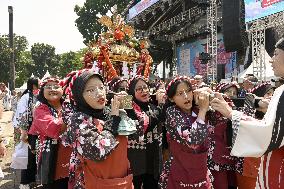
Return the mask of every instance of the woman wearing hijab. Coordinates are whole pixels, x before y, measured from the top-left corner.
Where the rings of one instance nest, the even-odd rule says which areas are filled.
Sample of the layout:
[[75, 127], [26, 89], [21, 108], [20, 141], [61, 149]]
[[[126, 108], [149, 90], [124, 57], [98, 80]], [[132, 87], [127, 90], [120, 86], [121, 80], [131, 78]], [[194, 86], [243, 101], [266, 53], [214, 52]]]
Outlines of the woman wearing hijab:
[[[283, 169], [284, 165], [284, 122], [283, 124], [284, 116], [284, 85], [283, 85], [276, 89], [269, 103], [262, 100], [258, 103], [261, 108], [268, 108], [262, 120], [258, 120], [245, 115], [241, 112], [232, 109], [224, 100], [220, 94], [216, 94], [216, 98], [211, 102], [211, 107], [220, 112], [224, 116], [232, 120], [233, 138], [233, 147], [231, 153], [233, 155], [241, 157], [261, 157], [261, 162], [256, 185], [256, 189], [269, 189], [267, 188], [280, 189], [284, 187], [284, 173]], [[276, 77], [284, 77], [284, 37], [277, 42], [275, 51], [271, 61], [273, 70]]]
[[71, 104], [65, 105], [63, 114], [64, 120], [67, 126], [66, 142], [73, 146], [73, 151], [70, 162], [71, 180], [70, 188], [103, 189], [133, 189], [131, 173], [130, 175], [129, 162], [127, 156], [127, 137], [118, 135], [118, 127], [121, 119], [119, 116], [119, 100], [117, 96], [112, 99], [111, 108], [106, 107], [106, 91], [103, 79], [101, 75], [95, 73], [91, 70], [82, 70], [70, 76], [71, 80], [68, 86], [67, 92], [69, 95]]
[[[136, 134], [130, 135], [128, 143], [128, 156], [133, 174], [134, 175], [133, 182], [135, 189], [141, 189], [142, 183], [144, 189], [154, 189], [158, 188], [158, 182], [159, 176], [161, 172], [162, 166], [162, 129], [159, 123], [163, 121], [161, 108], [154, 105], [149, 102], [150, 96], [149, 86], [146, 80], [142, 76], [137, 76], [129, 81], [129, 87], [128, 94], [133, 96], [133, 109], [127, 111], [128, 116], [132, 119], [138, 121], [139, 123]], [[161, 105], [163, 102], [163, 93], [158, 92], [157, 97], [158, 103]]]

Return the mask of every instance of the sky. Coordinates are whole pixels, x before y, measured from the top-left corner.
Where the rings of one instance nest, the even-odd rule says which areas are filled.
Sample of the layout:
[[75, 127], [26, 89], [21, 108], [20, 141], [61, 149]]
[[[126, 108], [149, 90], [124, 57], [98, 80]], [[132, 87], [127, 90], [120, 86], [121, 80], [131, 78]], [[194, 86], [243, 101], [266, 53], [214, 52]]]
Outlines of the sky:
[[0, 0], [0, 34], [9, 34], [9, 21], [8, 6], [13, 6], [14, 14], [14, 34], [25, 36], [29, 42], [29, 46], [37, 42], [42, 43], [50, 44], [56, 48], [56, 53], [62, 53], [72, 51], [76, 51], [86, 46], [83, 43], [83, 38], [75, 25], [75, 21], [77, 17], [76, 13], [74, 12], [74, 8], [76, 4], [80, 6], [84, 4], [85, 0]]

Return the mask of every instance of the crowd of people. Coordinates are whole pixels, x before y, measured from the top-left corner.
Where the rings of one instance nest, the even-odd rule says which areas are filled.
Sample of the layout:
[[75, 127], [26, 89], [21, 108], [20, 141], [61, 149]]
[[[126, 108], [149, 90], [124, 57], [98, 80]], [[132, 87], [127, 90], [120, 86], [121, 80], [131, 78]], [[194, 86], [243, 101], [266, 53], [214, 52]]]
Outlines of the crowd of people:
[[[21, 182], [20, 189], [28, 189], [38, 184], [47, 189], [81, 188], [92, 189], [177, 189], [182, 188], [213, 189], [231, 189], [235, 188], [244, 189], [265, 188], [280, 189], [284, 188], [284, 139], [283, 111], [284, 107], [284, 87], [283, 83], [284, 71], [284, 41], [280, 40], [276, 45], [276, 50], [271, 62], [275, 75], [281, 79], [273, 84], [257, 80], [256, 76], [248, 75], [242, 84], [235, 82], [206, 84], [200, 74], [192, 78], [184, 76], [177, 76], [165, 82], [157, 80], [150, 81], [142, 76], [138, 76], [128, 79], [117, 77], [106, 83], [104, 77], [92, 69], [84, 69], [71, 72], [65, 78], [49, 77], [41, 81], [36, 78], [30, 78], [27, 83], [27, 88], [19, 98], [19, 94], [13, 94], [15, 98], [10, 97], [7, 87], [1, 83], [1, 99], [14, 99], [12, 104], [16, 104], [13, 125], [15, 129], [15, 144], [22, 142], [28, 144], [28, 159], [26, 169], [21, 169]], [[0, 155], [5, 156], [5, 146], [0, 145]]]

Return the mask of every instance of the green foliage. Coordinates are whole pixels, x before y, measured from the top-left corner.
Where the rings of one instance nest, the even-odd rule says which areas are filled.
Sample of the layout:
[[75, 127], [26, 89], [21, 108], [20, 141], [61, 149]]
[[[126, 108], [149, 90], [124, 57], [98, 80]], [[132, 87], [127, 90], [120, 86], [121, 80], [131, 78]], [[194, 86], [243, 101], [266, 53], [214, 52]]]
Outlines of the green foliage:
[[47, 71], [49, 71], [51, 75], [59, 75], [57, 67], [59, 66], [59, 64], [60, 56], [55, 53], [55, 47], [52, 46], [47, 44], [40, 43], [36, 43], [32, 45], [31, 50], [31, 56], [33, 60], [34, 63], [33, 70], [34, 75], [40, 78], [42, 78], [46, 72]]
[[58, 76], [62, 78], [66, 76], [66, 75], [72, 71], [77, 70], [82, 68], [82, 63], [80, 59], [84, 56], [84, 54], [83, 50], [81, 51], [75, 52], [69, 51], [71, 52], [64, 53], [60, 55], [60, 61], [58, 67]]
[[[14, 42], [15, 52], [14, 50], [15, 57], [16, 83], [16, 87], [22, 86], [28, 79], [32, 74], [33, 74], [41, 79], [48, 70], [51, 75], [56, 75], [62, 78], [66, 76], [66, 74], [74, 70], [81, 69], [82, 67], [81, 57], [83, 57], [86, 50], [87, 49], [83, 49], [77, 52], [72, 52], [72, 51], [59, 55], [55, 53], [55, 47], [47, 44], [39, 43], [32, 44], [31, 51], [27, 51], [28, 43], [26, 37], [14, 35]], [[6, 84], [9, 80], [9, 69], [10, 57], [9, 40], [7, 35], [2, 35], [4, 36], [0, 36], [0, 82], [5, 82]]]
[[1, 36], [0, 41], [0, 82], [3, 82], [7, 83], [9, 79], [9, 71], [10, 53], [8, 41], [8, 38], [4, 36]]
[[[9, 68], [10, 59], [10, 55], [11, 51], [9, 47], [9, 40], [8, 35], [3, 35], [1, 36], [0, 37], [0, 81], [3, 82], [7, 83], [9, 80], [9, 74], [10, 66]], [[15, 57], [14, 62], [15, 60], [15, 66], [16, 70], [18, 70], [20, 66], [21, 68], [22, 69], [21, 65], [19, 64], [19, 60], [22, 52], [26, 50], [28, 46], [28, 42], [25, 36], [18, 36], [14, 34], [14, 53]]]
[[18, 61], [17, 61], [19, 66], [17, 67], [16, 72], [16, 87], [19, 87], [23, 85], [34, 72], [34, 62], [31, 56], [31, 52], [29, 51], [22, 51], [20, 55]]
[[130, 1], [131, 0], [122, 0], [118, 1], [110, 0], [86, 0], [86, 1], [82, 7], [81, 7], [77, 5], [75, 6], [74, 10], [78, 16], [78, 17], [75, 22], [77, 27], [79, 31], [83, 36], [84, 40], [84, 43], [87, 44], [92, 41], [94, 41], [101, 32], [102, 28], [100, 24], [97, 21], [98, 18], [95, 16], [99, 13], [101, 13], [101, 15], [105, 15], [109, 9], [110, 10], [115, 4], [117, 5], [118, 13], [122, 12], [127, 6]]

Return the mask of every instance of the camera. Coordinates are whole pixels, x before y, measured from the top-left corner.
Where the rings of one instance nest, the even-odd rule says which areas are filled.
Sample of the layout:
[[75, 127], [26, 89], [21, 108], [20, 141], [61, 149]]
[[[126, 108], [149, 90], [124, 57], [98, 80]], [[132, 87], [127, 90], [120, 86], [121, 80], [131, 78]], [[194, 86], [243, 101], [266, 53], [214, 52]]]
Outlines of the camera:
[[121, 102], [120, 105], [120, 109], [132, 109], [133, 107], [132, 106], [133, 96], [129, 95], [124, 95], [126, 96], [123, 96], [122, 100], [119, 102]]
[[[129, 95], [126, 95], [122, 96], [122, 97], [120, 101], [120, 107], [118, 108], [123, 109], [132, 109], [132, 106], [133, 96]], [[106, 95], [107, 97], [108, 105], [110, 105], [111, 99], [114, 98], [115, 94], [116, 96], [117, 94], [111, 91], [108, 91], [110, 92]]]
[[[244, 107], [245, 102], [245, 98], [238, 97], [236, 98], [231, 98], [232, 102], [234, 103], [235, 107]], [[209, 96], [209, 101], [211, 102], [215, 97], [215, 93], [210, 93]], [[223, 97], [226, 95], [222, 94]]]
[[245, 102], [245, 98], [231, 98], [232, 102], [234, 103], [235, 107], [244, 107]]
[[209, 96], [209, 102], [211, 102], [215, 97], [215, 93], [210, 93]]

